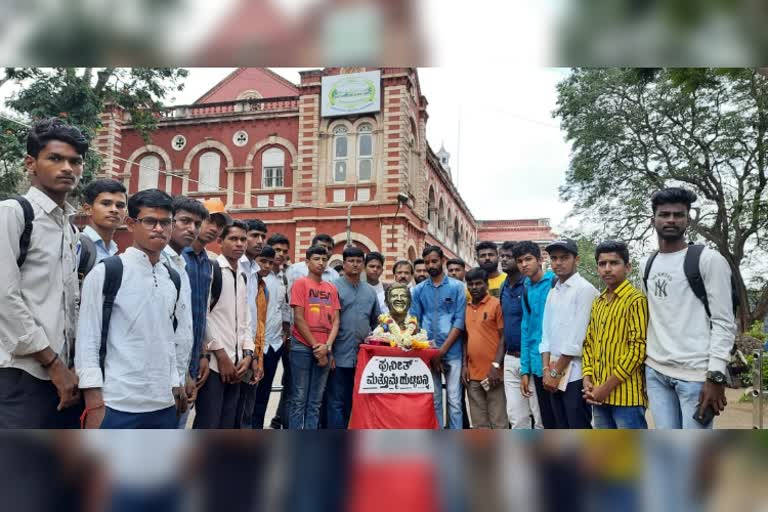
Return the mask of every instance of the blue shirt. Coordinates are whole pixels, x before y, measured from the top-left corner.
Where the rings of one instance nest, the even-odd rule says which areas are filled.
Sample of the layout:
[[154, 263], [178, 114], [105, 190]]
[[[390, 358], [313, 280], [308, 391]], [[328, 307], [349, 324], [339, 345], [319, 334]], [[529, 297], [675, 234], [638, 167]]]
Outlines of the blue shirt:
[[115, 241], [111, 240], [108, 248], [99, 234], [89, 225], [84, 228], [82, 233], [87, 236], [93, 241], [96, 248], [96, 255], [95, 264], [108, 257], [115, 255], [118, 251], [118, 247]]
[[[439, 285], [434, 285], [430, 277], [412, 289], [412, 302], [410, 313], [418, 319], [420, 327], [426, 330], [430, 340], [435, 342], [438, 347], [442, 347], [451, 329], [456, 328], [463, 331], [465, 327], [466, 291], [464, 283], [443, 274], [443, 278]], [[462, 355], [462, 336], [459, 336], [445, 355], [445, 359], [450, 360], [460, 359]]]
[[181, 251], [186, 263], [186, 271], [190, 280], [193, 323], [193, 343], [190, 364], [190, 376], [195, 379], [199, 376], [199, 361], [207, 322], [208, 302], [212, 277], [212, 266], [205, 250], [202, 250], [200, 254], [196, 254], [190, 246]]
[[377, 320], [380, 313], [376, 291], [372, 286], [364, 282], [354, 285], [346, 278], [341, 276], [332, 283], [337, 287], [341, 307], [339, 332], [333, 345], [333, 353], [337, 367], [352, 368], [356, 366], [358, 349], [359, 345], [378, 324]]
[[500, 298], [504, 321], [504, 335], [505, 351], [521, 352], [521, 332], [523, 312], [522, 297], [525, 277], [521, 276], [516, 282], [512, 283], [508, 277], [501, 286], [500, 293]]
[[525, 286], [527, 290], [528, 301], [531, 311], [523, 303], [523, 313], [521, 329], [521, 374], [532, 374], [542, 377], [542, 360], [539, 348], [542, 336], [543, 317], [546, 300], [556, 276], [553, 272], [547, 271], [535, 285], [527, 276], [525, 280]]

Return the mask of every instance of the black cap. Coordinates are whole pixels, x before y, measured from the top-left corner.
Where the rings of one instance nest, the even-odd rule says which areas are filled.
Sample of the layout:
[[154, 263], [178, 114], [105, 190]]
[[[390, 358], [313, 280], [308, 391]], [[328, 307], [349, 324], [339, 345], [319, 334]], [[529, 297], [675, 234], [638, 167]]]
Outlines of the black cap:
[[560, 240], [556, 240], [547, 245], [545, 249], [549, 254], [553, 249], [560, 248], [577, 256], [578, 256], [578, 247], [575, 241], [567, 239]]

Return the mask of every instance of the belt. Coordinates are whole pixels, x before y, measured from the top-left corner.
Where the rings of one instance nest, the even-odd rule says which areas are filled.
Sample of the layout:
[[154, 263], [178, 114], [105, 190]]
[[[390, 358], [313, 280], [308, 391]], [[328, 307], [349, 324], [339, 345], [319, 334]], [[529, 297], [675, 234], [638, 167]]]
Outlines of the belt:
[[520, 358], [520, 351], [508, 350], [507, 349], [506, 354], [515, 357]]

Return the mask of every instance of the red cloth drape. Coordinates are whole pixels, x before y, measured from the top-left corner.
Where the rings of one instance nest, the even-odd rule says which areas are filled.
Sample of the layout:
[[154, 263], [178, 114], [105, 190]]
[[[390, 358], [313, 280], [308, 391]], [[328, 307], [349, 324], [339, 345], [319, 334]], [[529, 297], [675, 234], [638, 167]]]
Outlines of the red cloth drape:
[[[438, 353], [436, 349], [415, 350], [406, 352], [396, 347], [380, 346], [361, 344], [359, 350], [355, 378], [352, 412], [349, 427], [351, 429], [435, 429], [439, 428], [435, 412], [433, 400], [433, 393], [419, 393], [409, 394], [403, 393], [363, 394], [358, 393], [361, 377], [366, 365], [373, 356], [406, 357], [420, 357], [428, 367], [431, 359]], [[441, 382], [435, 381], [434, 386], [441, 386]]]

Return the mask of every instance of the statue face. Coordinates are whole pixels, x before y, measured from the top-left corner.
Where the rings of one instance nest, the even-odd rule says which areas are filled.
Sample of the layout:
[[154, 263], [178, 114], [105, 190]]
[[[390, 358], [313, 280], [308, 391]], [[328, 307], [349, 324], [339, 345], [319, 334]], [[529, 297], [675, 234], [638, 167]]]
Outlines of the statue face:
[[391, 312], [397, 315], [406, 315], [411, 305], [411, 297], [409, 289], [398, 288], [389, 291], [387, 298], [387, 303]]

